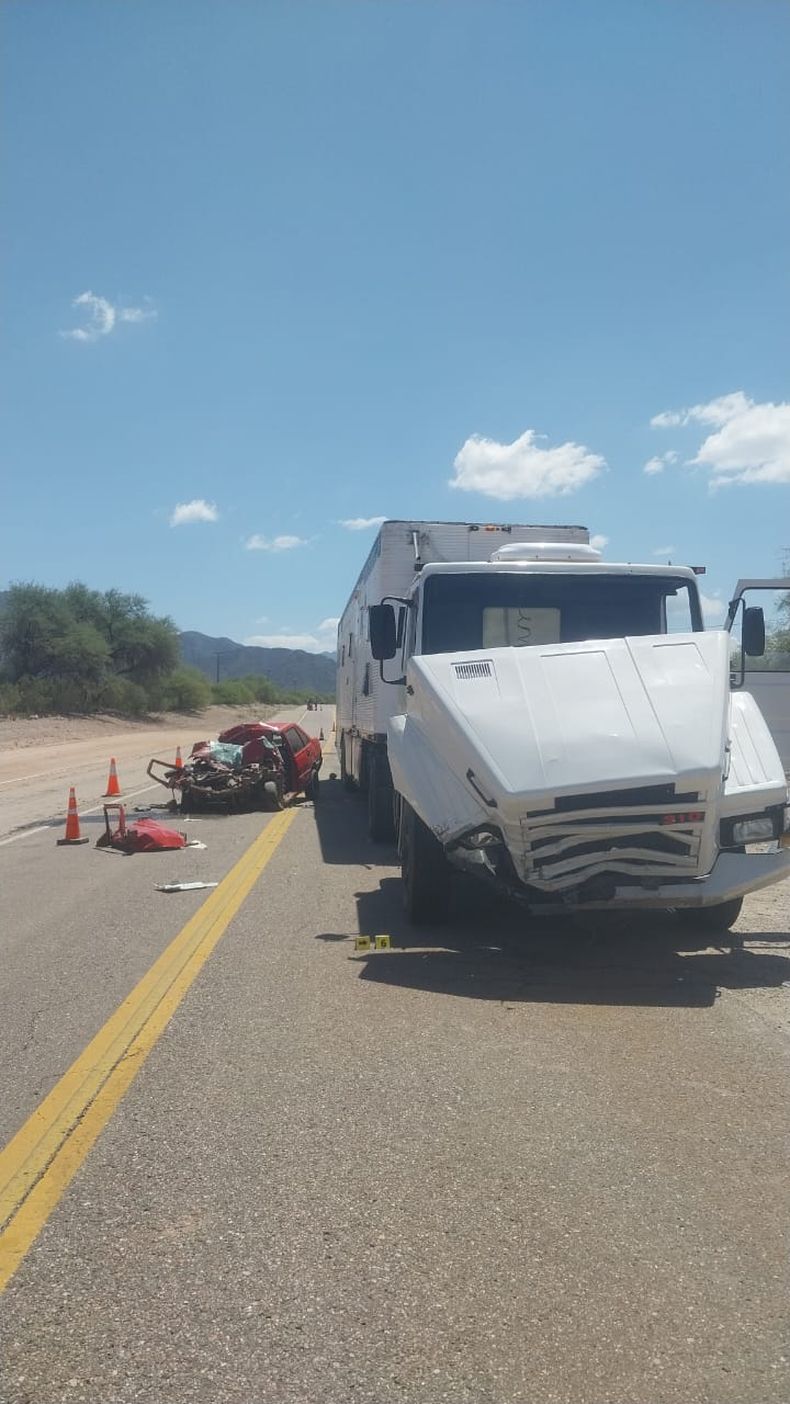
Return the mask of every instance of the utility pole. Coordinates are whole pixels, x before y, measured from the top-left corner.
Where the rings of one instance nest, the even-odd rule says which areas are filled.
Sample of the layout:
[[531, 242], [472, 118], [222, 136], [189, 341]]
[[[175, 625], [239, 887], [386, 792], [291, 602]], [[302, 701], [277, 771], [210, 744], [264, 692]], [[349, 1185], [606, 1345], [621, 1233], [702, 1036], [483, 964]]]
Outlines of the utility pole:
[[214, 654], [216, 662], [216, 683], [219, 684], [220, 680], [220, 660], [224, 658], [232, 657], [241, 650], [237, 649], [221, 652], [216, 650]]

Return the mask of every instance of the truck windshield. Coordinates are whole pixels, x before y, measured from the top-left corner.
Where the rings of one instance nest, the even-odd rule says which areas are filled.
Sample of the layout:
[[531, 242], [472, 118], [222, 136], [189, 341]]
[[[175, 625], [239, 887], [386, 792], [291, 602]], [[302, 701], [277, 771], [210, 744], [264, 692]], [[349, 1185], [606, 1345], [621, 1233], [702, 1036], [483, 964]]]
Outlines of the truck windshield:
[[702, 623], [697, 594], [686, 579], [656, 576], [583, 574], [541, 574], [520, 572], [438, 574], [427, 578], [424, 585], [422, 653], [454, 652], [514, 645], [518, 646], [702, 630]]

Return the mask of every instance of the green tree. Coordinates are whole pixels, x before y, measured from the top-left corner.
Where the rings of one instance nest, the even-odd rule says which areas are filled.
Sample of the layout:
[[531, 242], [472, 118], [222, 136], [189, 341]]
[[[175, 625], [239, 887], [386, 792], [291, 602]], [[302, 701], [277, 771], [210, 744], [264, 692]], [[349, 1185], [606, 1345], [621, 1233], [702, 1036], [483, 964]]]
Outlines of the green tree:
[[54, 657], [60, 640], [72, 621], [72, 617], [61, 592], [33, 584], [13, 584], [9, 590], [6, 608], [0, 620], [0, 647], [6, 676], [13, 682], [24, 676], [45, 677], [52, 673]]
[[169, 709], [188, 712], [199, 711], [211, 702], [211, 687], [204, 675], [197, 668], [187, 667], [179, 667], [165, 681], [163, 698], [164, 706]]
[[231, 706], [249, 705], [256, 700], [254, 691], [245, 680], [226, 680], [217, 684], [212, 685], [212, 696], [214, 701], [219, 704]]
[[12, 585], [0, 623], [0, 654], [3, 680], [18, 687], [19, 704], [30, 710], [65, 709], [94, 710], [98, 707], [116, 707], [140, 713], [163, 700], [166, 679], [179, 667], [180, 653], [177, 630], [171, 619], [151, 615], [144, 597], [115, 590], [98, 592], [77, 581], [60, 591], [25, 582]]

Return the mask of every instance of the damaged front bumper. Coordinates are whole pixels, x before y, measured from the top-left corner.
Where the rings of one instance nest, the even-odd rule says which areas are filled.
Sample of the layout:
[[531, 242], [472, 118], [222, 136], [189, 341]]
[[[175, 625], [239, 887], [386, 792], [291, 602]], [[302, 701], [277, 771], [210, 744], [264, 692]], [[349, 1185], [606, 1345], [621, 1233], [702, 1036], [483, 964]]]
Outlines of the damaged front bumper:
[[587, 900], [579, 893], [563, 894], [562, 905], [586, 910], [620, 908], [646, 909], [681, 908], [698, 909], [717, 905], [790, 878], [790, 849], [780, 849], [776, 852], [760, 853], [720, 853], [710, 873], [701, 877], [661, 883], [654, 887], [643, 887], [615, 878], [613, 895], [605, 900]]
[[666, 880], [655, 876], [639, 879], [616, 873], [602, 873], [575, 886], [552, 892], [521, 882], [514, 873], [493, 864], [494, 850], [485, 847], [466, 853], [459, 863], [459, 849], [447, 854], [455, 864], [489, 881], [504, 894], [526, 904], [533, 910], [546, 912], [627, 909], [659, 910], [669, 908], [699, 909], [718, 905], [790, 878], [790, 846], [783, 847], [790, 835], [785, 835], [775, 852], [720, 852], [711, 871], [703, 876]]

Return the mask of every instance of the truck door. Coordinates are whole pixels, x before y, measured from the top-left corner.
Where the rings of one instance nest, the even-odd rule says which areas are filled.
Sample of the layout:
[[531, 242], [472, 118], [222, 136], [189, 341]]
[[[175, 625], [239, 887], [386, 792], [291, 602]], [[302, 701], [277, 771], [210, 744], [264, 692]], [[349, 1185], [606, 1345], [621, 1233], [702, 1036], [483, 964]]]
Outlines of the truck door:
[[[742, 687], [753, 695], [772, 734], [786, 772], [790, 775], [790, 576], [768, 579], [746, 579], [738, 581], [729, 610], [728, 621], [732, 636], [731, 657], [731, 680], [734, 688]], [[765, 652], [761, 655], [752, 655], [743, 649], [745, 611], [761, 607], [765, 622]]]

